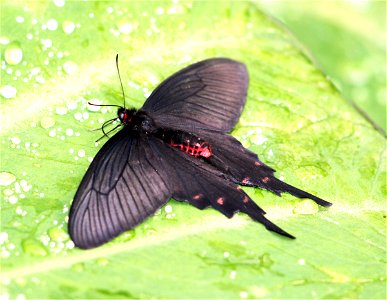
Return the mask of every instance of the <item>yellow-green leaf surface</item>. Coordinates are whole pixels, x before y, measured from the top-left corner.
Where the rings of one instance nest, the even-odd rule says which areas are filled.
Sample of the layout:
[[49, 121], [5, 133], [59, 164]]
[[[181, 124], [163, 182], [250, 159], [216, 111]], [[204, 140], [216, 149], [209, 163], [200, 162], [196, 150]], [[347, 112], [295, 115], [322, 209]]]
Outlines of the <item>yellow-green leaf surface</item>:
[[[3, 299], [65, 298], [385, 298], [385, 139], [354, 110], [297, 47], [292, 37], [248, 2], [85, 2], [57, 0], [51, 2], [1, 2], [1, 33], [2, 73], [1, 86], [1, 168], [0, 172], [1, 198], [1, 291]], [[246, 64], [251, 76], [247, 104], [240, 120], [232, 134], [260, 156], [261, 160], [278, 170], [277, 177], [334, 203], [330, 209], [322, 209], [309, 202], [285, 194], [281, 198], [260, 189], [245, 189], [267, 212], [269, 218], [298, 238], [292, 241], [268, 231], [242, 214], [229, 219], [212, 209], [200, 211], [187, 204], [172, 200], [155, 215], [134, 230], [99, 248], [86, 251], [75, 249], [67, 234], [68, 210], [77, 187], [92, 158], [101, 146], [94, 143], [102, 134], [93, 130], [116, 114], [114, 109], [96, 109], [87, 106], [87, 102], [123, 104], [114, 59], [117, 52], [120, 56], [120, 67], [128, 102], [138, 109], [159, 82], [174, 72], [195, 61], [216, 56], [230, 57]]]
[[257, 0], [257, 5], [267, 10], [276, 17], [281, 19], [305, 46], [310, 49], [315, 59], [324, 71], [329, 75], [345, 97], [352, 100], [360, 110], [369, 117], [382, 133], [386, 131], [386, 62], [386, 1], [365, 0], [357, 1], [336, 0], [332, 1], [264, 1]]

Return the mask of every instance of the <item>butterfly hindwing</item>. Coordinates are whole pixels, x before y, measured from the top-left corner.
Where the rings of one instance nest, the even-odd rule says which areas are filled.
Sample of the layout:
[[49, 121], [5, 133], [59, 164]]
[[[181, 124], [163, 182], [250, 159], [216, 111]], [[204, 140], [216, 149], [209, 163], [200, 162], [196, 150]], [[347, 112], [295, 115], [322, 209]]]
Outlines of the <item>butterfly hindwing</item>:
[[239, 211], [248, 215], [253, 219], [263, 224], [269, 230], [279, 233], [288, 237], [293, 238], [294, 237], [283, 230], [264, 217], [265, 212], [238, 186], [223, 176], [215, 169], [211, 167], [203, 161], [188, 155], [180, 150], [159, 142], [154, 144], [159, 155], [164, 157], [168, 157], [168, 160], [163, 161], [165, 170], [167, 171], [169, 180], [172, 184], [172, 197], [178, 200], [187, 202], [200, 209], [211, 206], [229, 218]]
[[233, 60], [224, 58], [215, 58], [202, 61], [191, 65], [174, 74], [159, 85], [149, 97], [141, 109], [151, 114], [155, 119], [167, 124], [175, 124], [179, 123], [189, 127], [191, 125], [214, 129], [226, 132], [230, 131], [234, 126], [238, 120], [243, 108], [246, 99], [248, 83], [248, 74], [245, 65]]
[[95, 247], [104, 243], [125, 231], [132, 228], [154, 213], [158, 209], [170, 199], [170, 190], [161, 166], [161, 158], [156, 156], [151, 147], [152, 139], [131, 131], [127, 128], [123, 128], [105, 144], [97, 154], [84, 177], [74, 198], [69, 217], [69, 233], [76, 246], [83, 248]]

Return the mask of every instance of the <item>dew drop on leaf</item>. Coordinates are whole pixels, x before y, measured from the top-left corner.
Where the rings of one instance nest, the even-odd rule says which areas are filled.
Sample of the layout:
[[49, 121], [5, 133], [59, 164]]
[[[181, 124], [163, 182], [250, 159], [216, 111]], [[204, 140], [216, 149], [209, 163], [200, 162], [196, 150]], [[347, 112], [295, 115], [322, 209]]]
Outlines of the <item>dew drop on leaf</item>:
[[63, 7], [65, 4], [65, 0], [53, 0], [54, 5], [56, 5], [58, 7]]
[[13, 195], [14, 191], [10, 189], [5, 189], [3, 192], [4, 195], [9, 197], [9, 196]]
[[86, 150], [80, 149], [77, 154], [78, 154], [79, 157], [84, 157], [85, 155], [85, 151]]
[[67, 112], [67, 108], [62, 106], [61, 107], [57, 107], [55, 111], [56, 111], [56, 114], [61, 115], [65, 115]]
[[17, 16], [16, 18], [16, 22], [19, 23], [23, 23], [24, 21], [24, 17], [20, 16]]
[[8, 233], [6, 232], [1, 232], [0, 235], [0, 245], [4, 244], [7, 240], [8, 242]]
[[44, 84], [45, 82], [45, 80], [43, 76], [41, 75], [35, 77], [35, 81], [41, 84]]
[[74, 132], [74, 130], [70, 128], [67, 128], [69, 129], [65, 129], [67, 130], [65, 131], [67, 136], [73, 136]]
[[5, 45], [9, 44], [10, 40], [6, 37], [4, 36], [0, 36], [0, 43], [1, 45]]
[[132, 32], [133, 28], [133, 25], [130, 23], [126, 21], [120, 21], [122, 22], [118, 23], [118, 28], [120, 32], [124, 34], [128, 34]]
[[67, 240], [68, 240], [68, 236], [64, 230], [60, 228], [56, 227], [55, 227], [48, 229], [48, 234], [51, 240], [57, 242], [63, 242]]
[[63, 66], [64, 71], [69, 75], [75, 74], [76, 73], [78, 69], [78, 65], [75, 63], [71, 61], [68, 61], [64, 63]]
[[110, 261], [106, 258], [98, 258], [97, 260], [97, 264], [101, 266], [106, 266], [109, 262]]
[[45, 129], [47, 129], [55, 125], [55, 120], [51, 117], [43, 117], [40, 122], [41, 127]]
[[69, 35], [70, 34], [75, 30], [75, 26], [76, 27], [74, 22], [67, 20], [63, 22], [62, 27], [63, 30], [65, 34]]
[[5, 85], [0, 88], [0, 93], [4, 98], [9, 99], [15, 97], [17, 92], [16, 88], [10, 85]]
[[58, 24], [57, 20], [53, 19], [49, 19], [46, 24], [48, 30], [53, 31], [54, 31], [58, 28]]
[[1, 172], [0, 175], [0, 186], [7, 186], [11, 184], [16, 181], [16, 176], [11, 173], [7, 172]]
[[20, 43], [18, 42], [11, 42], [7, 47], [4, 53], [4, 57], [6, 62], [10, 65], [16, 65], [20, 63], [22, 61], [23, 57], [23, 52], [20, 46]]
[[11, 204], [16, 204], [18, 201], [18, 197], [17, 197], [14, 195], [13, 195], [8, 198], [8, 202]]
[[22, 247], [25, 253], [35, 256], [45, 256], [47, 255], [47, 251], [46, 249], [41, 242], [33, 239], [27, 239], [22, 241]]
[[77, 263], [73, 265], [72, 264], [72, 269], [77, 272], [80, 272], [84, 271], [84, 264], [82, 263]]

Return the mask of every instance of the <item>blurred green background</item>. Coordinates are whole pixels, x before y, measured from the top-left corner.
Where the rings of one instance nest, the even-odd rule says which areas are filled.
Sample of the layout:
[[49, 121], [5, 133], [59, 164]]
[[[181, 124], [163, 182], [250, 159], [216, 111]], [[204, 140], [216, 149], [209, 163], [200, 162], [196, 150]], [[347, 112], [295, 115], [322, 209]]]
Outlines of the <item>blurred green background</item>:
[[346, 99], [354, 103], [378, 128], [382, 133], [386, 131], [386, 63], [386, 1], [351, 0], [341, 1], [271, 1], [257, 1], [258, 6], [283, 22], [300, 42], [310, 56], [315, 62], [330, 78]]

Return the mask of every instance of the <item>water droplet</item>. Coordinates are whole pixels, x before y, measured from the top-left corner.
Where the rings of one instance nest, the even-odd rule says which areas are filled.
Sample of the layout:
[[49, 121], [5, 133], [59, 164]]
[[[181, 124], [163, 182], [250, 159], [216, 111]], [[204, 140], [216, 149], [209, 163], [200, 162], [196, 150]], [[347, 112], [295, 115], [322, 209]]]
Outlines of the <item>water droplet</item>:
[[21, 16], [17, 16], [16, 18], [16, 22], [21, 23], [25, 22], [24, 21], [24, 17]]
[[303, 200], [301, 201], [294, 206], [293, 213], [296, 214], [314, 214], [318, 212], [319, 210], [318, 204], [311, 200]]
[[1, 232], [0, 235], [0, 245], [4, 244], [7, 240], [8, 242], [8, 233], [6, 232]]
[[53, 0], [54, 5], [58, 7], [63, 7], [65, 4], [65, 0]]
[[16, 181], [16, 176], [11, 173], [5, 172], [1, 172], [0, 175], [0, 186], [7, 186], [11, 184]]
[[8, 198], [8, 202], [11, 204], [16, 204], [18, 201], [18, 197], [17, 197], [14, 195], [13, 195]]
[[64, 71], [69, 75], [75, 74], [76, 73], [78, 69], [78, 65], [76, 63], [71, 61], [68, 61], [64, 63], [63, 66]]
[[77, 272], [82, 272], [84, 269], [84, 264], [82, 263], [77, 263], [73, 265], [72, 264], [72, 269]]
[[98, 258], [97, 260], [97, 264], [101, 266], [106, 266], [109, 262], [109, 260], [105, 258]]
[[5, 85], [0, 88], [0, 93], [3, 97], [8, 99], [12, 98], [16, 96], [17, 91], [15, 87], [9, 85]]
[[85, 155], [85, 150], [82, 149], [78, 151], [78, 156], [80, 157], [84, 157]]
[[124, 34], [128, 34], [132, 32], [133, 28], [133, 25], [130, 23], [126, 21], [120, 21], [122, 22], [118, 23], [118, 28], [120, 32]]
[[43, 117], [40, 122], [41, 127], [45, 129], [47, 129], [55, 125], [55, 120], [51, 117]]
[[173, 209], [171, 205], [166, 205], [168, 206], [164, 206], [166, 207], [164, 208], [166, 213], [171, 213]]
[[48, 234], [51, 240], [57, 242], [63, 242], [68, 240], [69, 238], [69, 237], [63, 229], [57, 227], [53, 227], [48, 230]]
[[4, 189], [3, 193], [4, 195], [9, 197], [10, 196], [14, 194], [14, 191], [11, 189]]
[[109, 13], [110, 14], [114, 11], [112, 7], [108, 7], [106, 10], [108, 14]]
[[49, 19], [46, 24], [48, 30], [53, 31], [54, 31], [58, 28], [58, 24], [57, 20], [53, 19]]
[[61, 115], [65, 115], [67, 112], [67, 108], [65, 107], [57, 107], [56, 110], [56, 114]]
[[15, 136], [16, 137], [11, 137], [10, 139], [13, 144], [18, 145], [21, 143], [21, 139], [19, 137]]
[[230, 276], [229, 275], [230, 279], [234, 280], [236, 277], [236, 271], [231, 271]]
[[9, 44], [10, 40], [6, 37], [5, 36], [1, 36], [0, 39], [0, 43], [1, 45], [5, 45]]
[[74, 132], [74, 130], [70, 128], [67, 128], [69, 129], [65, 129], [67, 130], [65, 131], [67, 136], [73, 136]]
[[41, 83], [39, 84], [44, 84], [45, 82], [45, 80], [43, 76], [40, 75], [35, 77], [36, 82]]
[[301, 258], [298, 260], [298, 264], [301, 265], [305, 265], [305, 259]]
[[22, 247], [25, 252], [26, 253], [35, 256], [45, 256], [47, 255], [47, 251], [46, 249], [41, 242], [33, 239], [27, 239], [22, 241]]
[[24, 294], [19, 294], [16, 296], [16, 300], [25, 300], [26, 298]]
[[146, 235], [148, 236], [152, 236], [157, 234], [157, 231], [153, 228], [148, 228], [146, 231]]
[[51, 137], [55, 137], [56, 135], [56, 129], [52, 129], [51, 131], [50, 129], [49, 136]]
[[68, 35], [72, 33], [75, 29], [75, 27], [76, 27], [74, 22], [67, 20], [62, 23], [62, 28], [65, 34], [69, 34]]
[[239, 295], [240, 295], [240, 298], [245, 299], [248, 297], [248, 293], [245, 291], [241, 291]]
[[83, 121], [82, 118], [82, 113], [78, 113], [80, 112], [74, 114], [74, 118], [79, 121]]
[[42, 39], [41, 42], [42, 44], [44, 49], [47, 49], [52, 47], [52, 40], [50, 39]]
[[23, 52], [20, 46], [20, 43], [18, 42], [11, 42], [7, 47], [4, 53], [5, 60], [8, 64], [12, 65], [16, 65], [20, 63], [22, 61], [23, 57]]
[[77, 108], [77, 103], [74, 101], [70, 101], [69, 103], [68, 101], [66, 105], [69, 110], [73, 110]]

